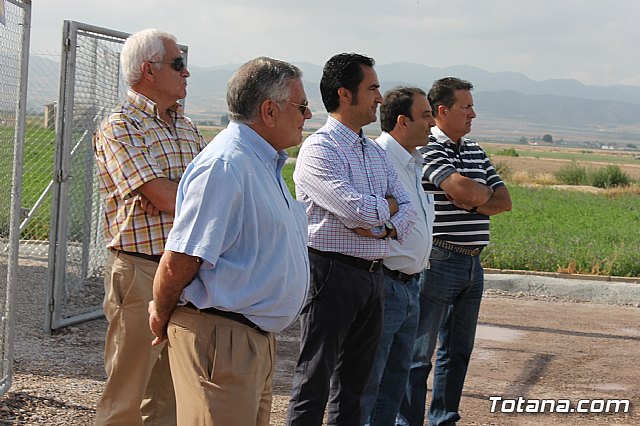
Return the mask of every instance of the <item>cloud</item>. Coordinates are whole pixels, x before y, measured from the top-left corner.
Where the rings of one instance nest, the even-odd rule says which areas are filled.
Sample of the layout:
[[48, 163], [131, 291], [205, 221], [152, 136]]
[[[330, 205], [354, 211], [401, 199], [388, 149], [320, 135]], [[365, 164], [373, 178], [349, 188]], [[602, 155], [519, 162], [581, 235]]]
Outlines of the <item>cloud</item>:
[[190, 0], [186, 1], [150, 0], [95, 2], [90, 8], [81, 0], [34, 1], [33, 10], [32, 45], [36, 48], [58, 49], [62, 19], [71, 19], [130, 33], [148, 27], [156, 27], [175, 33], [180, 42], [190, 45], [190, 63], [203, 66], [243, 62], [256, 56], [265, 55], [291, 61], [304, 61], [321, 65], [333, 54], [344, 51], [355, 51], [373, 56], [380, 64], [404, 61], [442, 67], [460, 64], [468, 64], [491, 71], [517, 71], [534, 79], [575, 78], [589, 84], [640, 84], [637, 55], [640, 36], [636, 20], [640, 13], [640, 3], [635, 0], [604, 1], [600, 0], [538, 0], [534, 2], [521, 0], [462, 0], [445, 2], [430, 0], [327, 0], [320, 2], [303, 2], [291, 0], [216, 0]]

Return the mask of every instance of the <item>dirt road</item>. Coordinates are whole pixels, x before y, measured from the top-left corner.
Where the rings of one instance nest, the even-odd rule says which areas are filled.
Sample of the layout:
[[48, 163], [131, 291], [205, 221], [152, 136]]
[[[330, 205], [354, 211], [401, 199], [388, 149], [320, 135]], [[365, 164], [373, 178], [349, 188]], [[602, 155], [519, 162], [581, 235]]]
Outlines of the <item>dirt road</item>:
[[[640, 308], [628, 306], [570, 302], [489, 290], [484, 295], [476, 344], [462, 399], [460, 425], [563, 425], [640, 424], [640, 412], [636, 409], [640, 398]], [[42, 336], [42, 285], [46, 280], [46, 268], [25, 268], [20, 274], [21, 285], [19, 289], [13, 387], [0, 401], [0, 424], [47, 425], [91, 425], [95, 412], [94, 408], [102, 389], [104, 377], [102, 351], [106, 320], [96, 320], [65, 329], [53, 336]], [[627, 414], [527, 413], [490, 413], [492, 395], [512, 400], [565, 399], [575, 404], [580, 400], [629, 399], [632, 407]], [[291, 377], [298, 350], [298, 328], [296, 323], [279, 336], [277, 366], [274, 382], [273, 425], [283, 425]], [[502, 408], [515, 410], [514, 403], [507, 401]], [[601, 409], [599, 402], [595, 402], [595, 409]]]

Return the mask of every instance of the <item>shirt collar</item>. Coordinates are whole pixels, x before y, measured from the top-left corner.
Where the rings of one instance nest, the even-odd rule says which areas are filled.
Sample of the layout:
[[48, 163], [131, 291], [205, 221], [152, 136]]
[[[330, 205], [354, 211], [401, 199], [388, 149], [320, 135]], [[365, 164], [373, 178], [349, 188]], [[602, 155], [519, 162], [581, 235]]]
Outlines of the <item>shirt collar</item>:
[[[453, 141], [440, 129], [436, 126], [435, 126], [431, 128], [431, 135], [434, 136], [437, 142], [443, 144], [451, 144], [458, 145]], [[466, 143], [468, 139], [462, 136], [461, 141], [461, 145], [467, 144]]]
[[326, 125], [333, 131], [338, 133], [345, 141], [354, 146], [357, 143], [362, 143], [366, 142], [366, 139], [361, 128], [360, 133], [355, 132], [350, 128], [339, 121], [329, 114]]
[[[129, 102], [139, 109], [144, 113], [150, 116], [159, 118], [158, 109], [156, 103], [147, 97], [137, 92], [132, 89], [128, 89], [127, 95]], [[174, 112], [181, 117], [182, 107], [180, 103], [176, 102], [169, 110]]]
[[277, 169], [281, 169], [288, 156], [285, 150], [280, 150], [278, 151], [248, 125], [240, 122], [230, 121], [227, 128], [239, 134], [240, 140], [253, 150], [256, 155], [264, 164], [273, 166]]
[[409, 153], [392, 135], [387, 132], [382, 132], [380, 136], [375, 141], [384, 148], [388, 154], [396, 158], [399, 164], [406, 166], [409, 166], [412, 160], [417, 161], [419, 165], [423, 162], [422, 158], [418, 151], [414, 149], [412, 153]]

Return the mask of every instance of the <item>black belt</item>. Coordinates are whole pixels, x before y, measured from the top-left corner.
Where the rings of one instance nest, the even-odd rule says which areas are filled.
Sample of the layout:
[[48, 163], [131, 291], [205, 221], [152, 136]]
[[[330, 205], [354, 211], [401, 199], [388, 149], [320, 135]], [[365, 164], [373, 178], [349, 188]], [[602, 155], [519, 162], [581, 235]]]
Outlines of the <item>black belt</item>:
[[395, 270], [391, 270], [384, 265], [382, 266], [383, 272], [384, 274], [391, 278], [395, 280], [404, 282], [405, 283], [407, 282], [418, 274], [407, 274], [400, 271]]
[[263, 334], [269, 333], [265, 331], [242, 314], [236, 312], [226, 311], [211, 307], [201, 309], [189, 302], [184, 306], [188, 308], [196, 310], [200, 312], [206, 313], [232, 320], [239, 323], [251, 328]]
[[152, 255], [144, 253], [136, 252], [132, 252], [114, 249], [112, 247], [110, 250], [116, 253], [120, 253], [135, 257], [136, 257], [148, 260], [157, 263], [159, 263], [162, 256], [163, 255]]
[[453, 244], [449, 242], [435, 238], [433, 238], [433, 245], [437, 246], [446, 250], [452, 251], [452, 252], [469, 256], [474, 256], [479, 255], [482, 251], [484, 247], [474, 248], [473, 249]]
[[369, 272], [375, 272], [379, 270], [382, 265], [382, 259], [374, 260], [368, 260], [339, 253], [335, 252], [327, 252], [318, 250], [311, 247], [308, 247], [309, 252], [322, 256], [332, 258], [341, 261], [350, 265], [358, 268], [367, 270]]

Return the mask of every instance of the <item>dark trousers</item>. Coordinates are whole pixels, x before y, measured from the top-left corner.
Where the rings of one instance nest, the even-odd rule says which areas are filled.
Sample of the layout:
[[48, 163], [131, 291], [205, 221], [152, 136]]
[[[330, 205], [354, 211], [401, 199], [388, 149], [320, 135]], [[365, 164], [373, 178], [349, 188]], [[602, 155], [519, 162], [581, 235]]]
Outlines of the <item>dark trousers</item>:
[[348, 425], [359, 426], [361, 421], [360, 403], [364, 388], [369, 378], [382, 328], [384, 301], [384, 280], [382, 271], [370, 272], [318, 254], [310, 252], [311, 289], [307, 302], [301, 314], [302, 335], [300, 353], [294, 376], [287, 421], [287, 425], [312, 426], [322, 424], [324, 412], [328, 401], [327, 414], [328, 425]]

